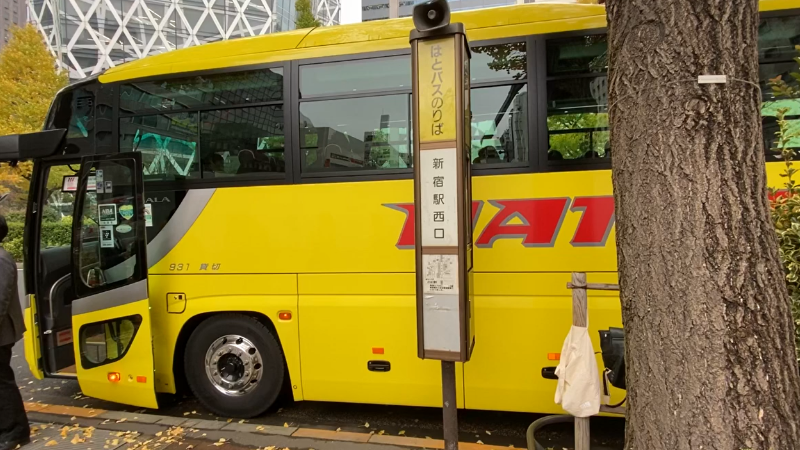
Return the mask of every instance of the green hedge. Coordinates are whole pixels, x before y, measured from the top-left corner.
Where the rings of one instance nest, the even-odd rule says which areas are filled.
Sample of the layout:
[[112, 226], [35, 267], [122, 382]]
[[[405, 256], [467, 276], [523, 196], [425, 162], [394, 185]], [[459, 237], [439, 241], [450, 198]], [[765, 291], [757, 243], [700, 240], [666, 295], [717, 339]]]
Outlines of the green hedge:
[[[41, 244], [43, 248], [49, 247], [70, 245], [71, 241], [71, 218], [68, 217], [59, 222], [51, 221], [46, 221], [42, 223], [42, 237]], [[23, 261], [23, 235], [25, 223], [21, 221], [8, 222], [9, 231], [8, 235], [3, 243], [3, 247], [18, 261]]]

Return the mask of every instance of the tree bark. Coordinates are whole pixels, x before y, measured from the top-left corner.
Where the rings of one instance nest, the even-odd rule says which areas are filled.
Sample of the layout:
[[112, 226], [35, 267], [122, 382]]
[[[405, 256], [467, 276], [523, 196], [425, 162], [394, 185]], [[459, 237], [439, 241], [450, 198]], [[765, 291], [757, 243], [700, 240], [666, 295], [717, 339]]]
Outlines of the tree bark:
[[[626, 361], [628, 396], [626, 443], [627, 450], [800, 450], [800, 376], [795, 358], [790, 302], [777, 252], [777, 239], [769, 214], [761, 125], [757, 50], [758, 0], [608, 0], [610, 69], [609, 96], [618, 257], [623, 317], [626, 334]], [[703, 74], [728, 75], [728, 84], [699, 85], [696, 77]]]

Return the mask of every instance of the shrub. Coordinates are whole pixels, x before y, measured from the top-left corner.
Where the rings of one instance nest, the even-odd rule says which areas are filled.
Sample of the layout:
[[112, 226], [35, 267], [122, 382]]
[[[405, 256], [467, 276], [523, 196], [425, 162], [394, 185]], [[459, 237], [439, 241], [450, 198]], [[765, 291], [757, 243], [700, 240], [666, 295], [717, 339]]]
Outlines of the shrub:
[[[774, 150], [780, 151], [785, 165], [784, 171], [781, 175], [785, 180], [784, 189], [779, 191], [775, 189], [771, 189], [771, 213], [778, 237], [780, 257], [786, 274], [786, 282], [792, 303], [792, 311], [795, 328], [795, 344], [797, 361], [800, 362], [800, 187], [794, 182], [794, 176], [797, 172], [792, 161], [796, 155], [795, 151], [790, 145], [790, 140], [800, 137], [800, 133], [790, 131], [789, 122], [784, 118], [789, 108], [782, 108], [777, 111], [778, 130]], [[795, 91], [779, 78], [769, 82], [776, 96], [783, 94], [793, 96], [799, 92]]]
[[[41, 244], [42, 248], [71, 245], [71, 218], [66, 218], [60, 222], [50, 221], [45, 221], [42, 223], [41, 236]], [[8, 222], [9, 232], [3, 243], [3, 247], [7, 251], [20, 263], [23, 259], [24, 254], [23, 247], [23, 241], [25, 222], [23, 221]]]

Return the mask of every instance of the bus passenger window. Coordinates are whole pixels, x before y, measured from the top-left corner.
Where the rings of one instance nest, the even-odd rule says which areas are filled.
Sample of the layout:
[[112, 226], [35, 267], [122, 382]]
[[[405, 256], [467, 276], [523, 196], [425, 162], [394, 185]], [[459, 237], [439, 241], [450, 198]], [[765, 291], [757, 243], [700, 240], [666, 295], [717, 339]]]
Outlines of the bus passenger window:
[[471, 126], [471, 159], [473, 164], [503, 164], [525, 162], [529, 160], [527, 72], [526, 42], [504, 44], [473, 47], [470, 63], [472, 121]]
[[201, 146], [203, 178], [218, 177], [230, 177], [238, 175], [275, 172], [273, 173], [285, 173], [283, 118], [283, 108], [279, 105], [261, 107], [228, 109], [203, 112], [200, 118], [200, 138]]
[[143, 173], [145, 181], [155, 180], [160, 181], [198, 178], [200, 174], [197, 153], [198, 112], [193, 112], [183, 113], [150, 115], [121, 118], [119, 132], [120, 152], [135, 151], [142, 153]]
[[407, 169], [412, 167], [412, 158], [410, 124], [411, 65], [409, 56], [396, 56], [300, 66], [300, 89], [299, 130], [303, 173], [392, 169]]
[[605, 35], [593, 35], [579, 37], [548, 40], [546, 45], [547, 75], [547, 102], [548, 160], [593, 160], [610, 157], [607, 105], [607, 44]]
[[776, 97], [769, 85], [769, 80], [778, 77], [793, 86], [797, 86], [791, 74], [800, 72], [800, 67], [794, 59], [800, 55], [795, 47], [800, 41], [800, 16], [762, 18], [759, 27], [759, 73], [762, 96], [762, 123], [764, 147], [767, 162], [774, 162], [782, 158], [778, 145], [776, 133], [779, 129], [776, 117], [779, 109], [787, 109], [785, 117], [788, 122], [790, 135], [795, 136], [789, 139], [788, 146], [800, 151], [800, 138], [796, 137], [800, 131], [800, 102], [798, 98], [791, 98], [783, 96]]
[[304, 171], [309, 172], [344, 170], [387, 169], [402, 169], [411, 167], [410, 134], [410, 94], [308, 102], [300, 103], [300, 145]]

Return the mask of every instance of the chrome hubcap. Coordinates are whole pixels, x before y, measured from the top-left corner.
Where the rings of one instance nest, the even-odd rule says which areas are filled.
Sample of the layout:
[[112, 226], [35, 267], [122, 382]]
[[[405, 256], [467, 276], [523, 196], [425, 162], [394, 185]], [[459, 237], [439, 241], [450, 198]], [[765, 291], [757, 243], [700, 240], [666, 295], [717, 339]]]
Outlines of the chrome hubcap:
[[241, 396], [254, 389], [261, 380], [262, 368], [263, 363], [260, 353], [253, 343], [245, 337], [237, 335], [227, 335], [219, 338], [212, 343], [207, 351], [205, 359], [205, 368], [208, 377], [216, 389], [228, 396]]

